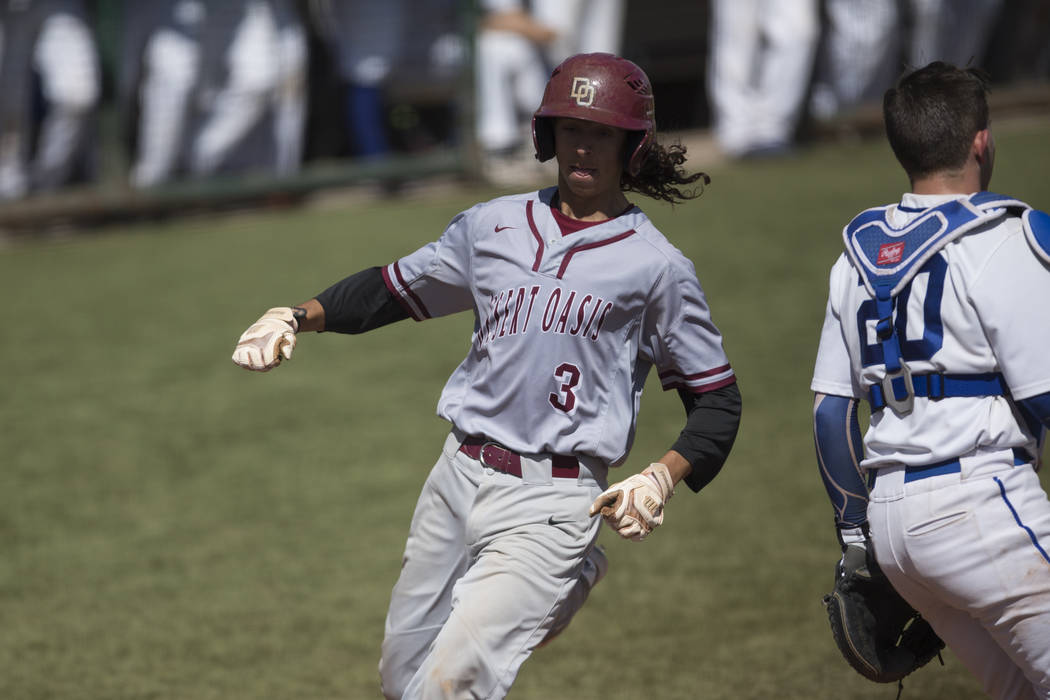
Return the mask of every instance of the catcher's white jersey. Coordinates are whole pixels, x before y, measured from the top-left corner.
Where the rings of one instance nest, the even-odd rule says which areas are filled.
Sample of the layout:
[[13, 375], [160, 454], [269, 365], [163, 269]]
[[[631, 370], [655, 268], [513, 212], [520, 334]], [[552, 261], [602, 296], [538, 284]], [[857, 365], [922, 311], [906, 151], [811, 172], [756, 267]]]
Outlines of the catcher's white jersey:
[[620, 464], [631, 448], [641, 393], [650, 367], [657, 366], [664, 389], [684, 387], [695, 392], [709, 391], [736, 381], [691, 262], [671, 244], [636, 206], [616, 218], [564, 236], [549, 206], [556, 187], [481, 203], [455, 217], [440, 239], [384, 267], [386, 284], [418, 320], [471, 309], [476, 317], [470, 352], [449, 378], [439, 401], [438, 413], [467, 434], [481, 435], [522, 453], [590, 454], [610, 464]]
[[[901, 340], [902, 358], [914, 374], [940, 372], [958, 374], [1001, 373], [1014, 399], [1022, 399], [1050, 391], [1050, 273], [1028, 244], [1019, 217], [1003, 217], [947, 244], [910, 283], [910, 290], [899, 296], [894, 318], [908, 330]], [[931, 398], [916, 397], [911, 414], [902, 416], [889, 409], [874, 413], [865, 436], [865, 467], [874, 468], [891, 463], [919, 465], [957, 458], [978, 450], [1023, 447], [1036, 454], [1035, 439], [1016, 414], [1009, 399], [1002, 396]], [[875, 331], [875, 305], [845, 253], [832, 267], [828, 303], [811, 388], [819, 393], [866, 398], [865, 387], [882, 381], [885, 375]], [[927, 209], [964, 195], [905, 195], [900, 203], [887, 211], [887, 221], [897, 227], [903, 227]]]

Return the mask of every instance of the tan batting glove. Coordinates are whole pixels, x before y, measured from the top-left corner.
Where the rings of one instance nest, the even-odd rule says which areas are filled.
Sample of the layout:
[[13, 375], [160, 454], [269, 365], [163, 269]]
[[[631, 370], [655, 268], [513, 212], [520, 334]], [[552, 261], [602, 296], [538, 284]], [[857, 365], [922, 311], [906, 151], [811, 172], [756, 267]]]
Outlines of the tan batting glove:
[[589, 511], [591, 516], [601, 513], [604, 519], [621, 537], [635, 541], [641, 541], [663, 522], [663, 507], [673, 494], [673, 480], [667, 466], [661, 463], [653, 463], [641, 472], [611, 486], [592, 503]]
[[282, 359], [290, 359], [296, 343], [297, 322], [290, 307], [276, 307], [270, 309], [241, 335], [231, 359], [238, 365], [253, 371], [265, 372], [279, 365]]

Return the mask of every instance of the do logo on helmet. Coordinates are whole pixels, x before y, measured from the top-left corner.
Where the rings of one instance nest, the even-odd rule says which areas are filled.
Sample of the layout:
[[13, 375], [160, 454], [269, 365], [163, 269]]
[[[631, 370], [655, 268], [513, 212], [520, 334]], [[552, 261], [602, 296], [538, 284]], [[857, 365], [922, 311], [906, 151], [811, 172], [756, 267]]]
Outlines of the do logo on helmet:
[[570, 94], [578, 106], [591, 106], [593, 102], [595, 94], [595, 86], [588, 77], [574, 77]]

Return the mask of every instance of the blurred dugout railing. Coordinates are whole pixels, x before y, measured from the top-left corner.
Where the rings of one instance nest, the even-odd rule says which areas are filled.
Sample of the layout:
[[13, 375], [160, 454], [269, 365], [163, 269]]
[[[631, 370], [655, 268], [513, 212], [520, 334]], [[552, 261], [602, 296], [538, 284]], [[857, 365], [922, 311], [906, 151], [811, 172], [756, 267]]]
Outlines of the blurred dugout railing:
[[[186, 213], [299, 201], [320, 190], [366, 184], [394, 196], [402, 186], [435, 177], [481, 181], [481, 165], [474, 135], [473, 37], [478, 15], [478, 0], [413, 0], [400, 5], [409, 10], [399, 56], [383, 88], [390, 152], [383, 158], [357, 158], [348, 147], [339, 102], [344, 98], [336, 58], [317, 27], [307, 22], [309, 41], [308, 93], [301, 168], [283, 177], [260, 169], [205, 177], [183, 176], [153, 188], [134, 188], [129, 183], [129, 158], [134, 146], [134, 110], [129, 108], [128, 65], [128, 8], [160, 8], [181, 0], [83, 0], [92, 21], [102, 65], [102, 96], [95, 125], [94, 172], [90, 182], [18, 200], [0, 201], [0, 236], [44, 232], [68, 225], [80, 227], [137, 219], [153, 220]], [[711, 119], [705, 80], [708, 57], [709, 2], [693, 0], [627, 0], [622, 53], [645, 66], [658, 96], [657, 125], [661, 132], [703, 134]], [[1042, 33], [1044, 47], [1050, 44], [1050, 0], [1012, 0], [1003, 6], [1013, 10], [992, 40], [988, 56], [996, 83], [991, 98], [996, 119], [1013, 114], [1050, 114], [1050, 84], [1044, 48], [1038, 67], [1017, 52], [1024, 46], [1040, 47], [1039, 40], [1019, 43], [1017, 26]], [[805, 141], [881, 134], [880, 106], [868, 103], [830, 121], [804, 121], [799, 134]], [[314, 4], [349, 2], [353, 0], [289, 0], [304, 16]], [[221, 0], [223, 9], [242, 0]], [[435, 50], [443, 51], [443, 60], [435, 61]]]
[[[316, 27], [307, 23], [309, 56], [308, 84], [301, 165], [293, 172], [282, 176], [269, 169], [246, 167], [237, 172], [201, 177], [181, 173], [162, 185], [137, 188], [129, 184], [130, 154], [135, 147], [135, 106], [127, 104], [135, 89], [120, 84], [127, 74], [120, 62], [127, 60], [134, 31], [126, 26], [125, 6], [139, 0], [88, 0], [84, 3], [93, 25], [102, 71], [102, 97], [93, 122], [92, 177], [84, 184], [72, 184], [54, 192], [31, 194], [22, 199], [0, 201], [0, 235], [32, 234], [69, 226], [90, 226], [135, 219], [155, 220], [175, 215], [248, 206], [291, 203], [319, 190], [363, 184], [376, 185], [381, 192], [396, 193], [401, 185], [434, 176], [469, 178], [477, 171], [471, 138], [472, 98], [470, 41], [475, 13], [473, 0], [445, 0], [403, 4], [411, 9], [404, 25], [410, 29], [382, 89], [390, 150], [381, 158], [359, 158], [349, 152], [343, 114], [344, 83], [337, 73], [337, 58]], [[292, 0], [304, 18], [314, 0]], [[433, 50], [445, 52], [443, 67], [435, 67]], [[158, 10], [178, 0], [152, 0]]]

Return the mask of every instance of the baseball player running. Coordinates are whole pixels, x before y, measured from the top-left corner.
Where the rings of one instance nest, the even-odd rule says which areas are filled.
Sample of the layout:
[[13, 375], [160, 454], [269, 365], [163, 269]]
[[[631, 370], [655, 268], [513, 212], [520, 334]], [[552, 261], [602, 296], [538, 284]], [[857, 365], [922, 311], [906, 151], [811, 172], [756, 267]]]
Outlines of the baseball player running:
[[[447, 381], [436, 410], [452, 427], [419, 498], [387, 617], [379, 670], [386, 698], [503, 698], [530, 652], [564, 628], [607, 568], [596, 542], [602, 518], [623, 537], [641, 541], [663, 522], [663, 509], [679, 481], [698, 491], [718, 473], [735, 439], [741, 403], [734, 376], [693, 266], [624, 195], [628, 191], [675, 203], [700, 193], [684, 187], [707, 176], [684, 173], [685, 148], [656, 143], [653, 96], [649, 79], [637, 65], [611, 54], [586, 54], [569, 57], [553, 71], [532, 123], [537, 159], [557, 161], [557, 186], [483, 202], [455, 216], [439, 239], [390, 264], [353, 274], [300, 306], [271, 309], [240, 337], [232, 359], [245, 368], [266, 372], [291, 355], [299, 331], [359, 333], [408, 317], [418, 320], [469, 310], [476, 316], [469, 353]], [[688, 414], [684, 431], [669, 451], [641, 471], [607, 488], [608, 470], [625, 462], [632, 444], [641, 392], [650, 368], [656, 366], [664, 389], [677, 389]]]
[[[1050, 422], [1050, 216], [1014, 199], [988, 192], [995, 151], [989, 125], [986, 79], [980, 71], [934, 62], [905, 76], [884, 97], [885, 128], [891, 147], [910, 179], [912, 189], [898, 203], [862, 211], [844, 230], [846, 250], [831, 270], [829, 299], [814, 372], [816, 446], [820, 469], [832, 503], [844, 554], [851, 547], [873, 548], [874, 558], [899, 593], [920, 613], [994, 698], [1050, 698], [1050, 503], [1035, 474], [1045, 429]], [[871, 417], [862, 448], [856, 408], [861, 397], [871, 403]]]

